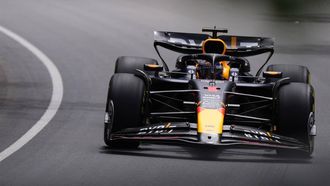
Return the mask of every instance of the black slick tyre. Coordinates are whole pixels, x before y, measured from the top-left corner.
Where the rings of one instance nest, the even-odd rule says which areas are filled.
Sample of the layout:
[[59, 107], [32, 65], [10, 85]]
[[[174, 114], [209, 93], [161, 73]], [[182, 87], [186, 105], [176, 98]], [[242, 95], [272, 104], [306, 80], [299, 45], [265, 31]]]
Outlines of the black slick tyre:
[[314, 137], [311, 133], [311, 130], [314, 124], [315, 119], [314, 118], [315, 114], [314, 103], [314, 90], [312, 86], [308, 84], [304, 83], [290, 83], [280, 87], [278, 94], [278, 107], [277, 109], [278, 113], [277, 118], [278, 122], [277, 129], [277, 133], [281, 135], [297, 139], [298, 140], [306, 145], [305, 151], [288, 149], [278, 149], [278, 154], [283, 155], [292, 155], [304, 157], [309, 157], [313, 153], [314, 147]]
[[310, 84], [310, 73], [307, 67], [298, 65], [280, 64], [272, 64], [267, 67], [266, 71], [275, 71], [282, 72], [282, 78], [289, 77], [292, 83], [293, 82], [299, 82], [303, 83]]
[[158, 64], [158, 62], [154, 59], [142, 57], [128, 56], [122, 56], [117, 58], [115, 68], [115, 73], [125, 73], [136, 74], [136, 69], [144, 70], [144, 64]]
[[105, 124], [104, 131], [104, 140], [107, 145], [111, 148], [136, 148], [139, 146], [139, 142], [134, 141], [116, 140], [112, 140], [111, 134], [117, 131], [127, 128], [131, 128], [138, 127], [142, 125], [143, 116], [142, 111], [144, 99], [145, 87], [144, 81], [138, 77], [133, 74], [123, 73], [119, 73], [113, 75], [110, 81], [108, 93], [108, 99], [107, 103]]

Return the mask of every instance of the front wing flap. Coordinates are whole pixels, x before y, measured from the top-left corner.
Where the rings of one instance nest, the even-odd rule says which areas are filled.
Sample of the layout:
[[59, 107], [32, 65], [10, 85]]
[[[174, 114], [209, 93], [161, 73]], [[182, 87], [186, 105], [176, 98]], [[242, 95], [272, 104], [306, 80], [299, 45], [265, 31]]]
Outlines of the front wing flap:
[[199, 139], [197, 131], [197, 124], [193, 123], [183, 122], [173, 122], [171, 123], [164, 123], [149, 125], [144, 127], [134, 128], [129, 128], [119, 131], [115, 132], [111, 134], [111, 140], [127, 140], [148, 141], [163, 142], [167, 143], [176, 142], [180, 142], [192, 144], [197, 144], [225, 146], [261, 147], [270, 148], [275, 148], [297, 149], [307, 151], [308, 149], [307, 145], [293, 138], [283, 136], [271, 133], [267, 131], [254, 128], [250, 127], [234, 125], [223, 125], [223, 132], [218, 143], [214, 143], [210, 144], [202, 142]]

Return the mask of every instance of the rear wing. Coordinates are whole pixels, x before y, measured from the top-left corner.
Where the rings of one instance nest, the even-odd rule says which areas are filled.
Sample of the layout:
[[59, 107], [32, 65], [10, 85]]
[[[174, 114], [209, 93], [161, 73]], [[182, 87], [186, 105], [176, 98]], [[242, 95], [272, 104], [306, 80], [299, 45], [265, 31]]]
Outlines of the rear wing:
[[[207, 34], [191, 33], [172, 32], [162, 31], [154, 31], [154, 47], [157, 53], [165, 65], [165, 68], [168, 72], [168, 68], [165, 62], [161, 56], [158, 49], [159, 46], [167, 49], [176, 52], [184, 54], [195, 54], [202, 53], [202, 44], [204, 40], [211, 38], [211, 36]], [[227, 49], [225, 55], [233, 56], [238, 57], [245, 57], [257, 55], [270, 52], [270, 54], [265, 63], [260, 69], [260, 71], [269, 60], [274, 52], [274, 41], [272, 38], [262, 37], [237, 36], [233, 35], [220, 35], [216, 37], [224, 41], [227, 45]], [[259, 71], [257, 75], [259, 75]]]
[[[211, 38], [208, 34], [186, 33], [174, 32], [154, 31], [154, 47], [160, 46], [173, 51], [184, 54], [191, 54], [202, 53], [202, 42], [207, 39]], [[272, 38], [260, 37], [237, 36], [233, 35], [221, 35], [217, 37], [225, 42], [227, 46], [227, 50], [226, 55], [242, 57], [251, 56], [273, 51], [274, 46], [274, 42]]]

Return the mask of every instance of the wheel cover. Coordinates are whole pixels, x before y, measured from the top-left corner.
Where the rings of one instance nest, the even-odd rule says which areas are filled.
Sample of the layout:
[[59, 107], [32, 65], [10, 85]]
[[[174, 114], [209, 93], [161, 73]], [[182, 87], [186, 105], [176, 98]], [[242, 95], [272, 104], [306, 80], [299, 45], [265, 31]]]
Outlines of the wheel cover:
[[315, 124], [315, 116], [314, 112], [310, 112], [308, 120], [308, 136], [309, 148], [309, 152], [312, 153], [314, 149], [314, 134], [311, 134], [311, 131], [313, 127]]
[[114, 118], [114, 105], [112, 100], [110, 100], [109, 103], [108, 112], [107, 110], [106, 117], [107, 118], [106, 121], [108, 122], [105, 122], [106, 128], [106, 136], [109, 141], [111, 138], [111, 132], [113, 124]]

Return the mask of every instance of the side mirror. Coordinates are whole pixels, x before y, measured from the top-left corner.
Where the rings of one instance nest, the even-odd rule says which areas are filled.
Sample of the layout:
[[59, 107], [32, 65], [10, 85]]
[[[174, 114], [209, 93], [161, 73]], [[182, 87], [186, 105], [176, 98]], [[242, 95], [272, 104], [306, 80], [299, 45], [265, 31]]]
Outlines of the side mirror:
[[144, 70], [148, 71], [152, 71], [155, 72], [155, 76], [159, 77], [157, 76], [159, 76], [159, 72], [162, 71], [163, 71], [163, 66], [156, 64], [144, 64]]
[[144, 70], [149, 71], [153, 71], [158, 72], [163, 71], [163, 66], [156, 64], [144, 64]]
[[263, 73], [263, 77], [268, 78], [282, 78], [282, 72], [272, 71], [264, 71]]

